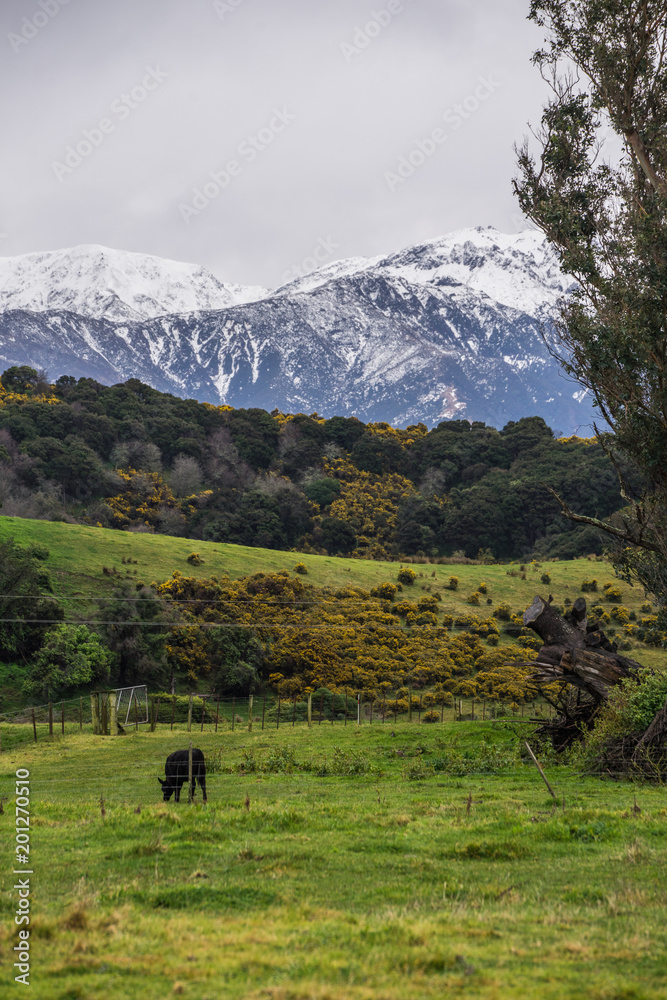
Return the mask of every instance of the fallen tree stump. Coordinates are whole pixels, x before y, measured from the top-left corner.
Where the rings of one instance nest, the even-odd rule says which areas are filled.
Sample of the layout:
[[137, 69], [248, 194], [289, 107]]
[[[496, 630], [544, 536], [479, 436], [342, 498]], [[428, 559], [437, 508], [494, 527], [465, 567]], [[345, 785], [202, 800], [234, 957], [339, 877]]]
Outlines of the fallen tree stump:
[[[618, 653], [617, 648], [597, 625], [588, 623], [585, 598], [578, 598], [567, 616], [561, 616], [543, 597], [537, 596], [523, 615], [524, 625], [534, 630], [544, 642], [535, 659], [527, 665], [534, 668], [529, 680], [535, 684], [543, 696], [557, 711], [556, 718], [540, 726], [536, 735], [549, 738], [557, 750], [564, 749], [591, 727], [600, 707], [608, 698], [610, 689], [627, 678], [635, 677], [642, 664]], [[556, 684], [561, 686], [556, 694], [544, 690]]]

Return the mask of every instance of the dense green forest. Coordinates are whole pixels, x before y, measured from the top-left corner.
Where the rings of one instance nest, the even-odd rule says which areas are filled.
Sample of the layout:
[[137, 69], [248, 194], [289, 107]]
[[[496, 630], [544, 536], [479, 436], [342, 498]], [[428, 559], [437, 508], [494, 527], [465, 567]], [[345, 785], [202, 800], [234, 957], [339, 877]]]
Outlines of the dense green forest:
[[218, 407], [161, 393], [135, 380], [109, 387], [90, 380], [63, 376], [52, 386], [32, 368], [10, 368], [0, 379], [0, 513], [255, 546], [380, 559], [405, 557], [509, 559], [571, 557], [602, 551], [603, 537], [593, 529], [566, 522], [545, 484], [551, 486], [579, 513], [606, 518], [622, 505], [616, 473], [600, 446], [591, 439], [556, 439], [540, 417], [528, 417], [498, 429], [462, 420], [444, 421], [430, 431], [423, 423], [400, 430], [383, 423], [365, 425], [357, 419]]

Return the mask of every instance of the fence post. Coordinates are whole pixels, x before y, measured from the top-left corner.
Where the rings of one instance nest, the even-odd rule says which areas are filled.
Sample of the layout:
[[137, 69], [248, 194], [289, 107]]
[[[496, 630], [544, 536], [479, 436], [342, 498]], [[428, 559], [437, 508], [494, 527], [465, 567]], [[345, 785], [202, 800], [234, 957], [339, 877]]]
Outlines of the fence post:
[[360, 691], [357, 696], [357, 704], [358, 708], [357, 713], [357, 724], [358, 726], [362, 723], [360, 722], [361, 718], [361, 713], [362, 695]]
[[372, 724], [372, 719], [374, 700], [374, 695], [371, 691], [369, 705], [369, 725]]
[[484, 699], [483, 703], [482, 718], [483, 721], [485, 721], [485, 711], [486, 701]]
[[324, 695], [322, 692], [321, 698], [319, 714], [318, 725], [321, 725], [322, 717]]
[[408, 721], [412, 723], [412, 695], [410, 687], [408, 690]]
[[172, 696], [172, 704], [171, 725], [171, 731], [173, 731], [174, 720], [175, 708], [175, 696]]
[[159, 709], [161, 698], [158, 697], [157, 702], [155, 706], [155, 709], [152, 724], [152, 731], [155, 731], [159, 720]]
[[79, 720], [80, 732], [82, 732], [82, 697], [80, 697], [80, 703]]
[[205, 713], [206, 697], [205, 695], [202, 699], [202, 709], [201, 726], [200, 731], [203, 732]]
[[49, 732], [50, 738], [53, 739], [53, 715], [52, 704], [49, 700], [48, 707], [48, 712]]
[[216, 734], [217, 732], [219, 717], [219, 705], [220, 699], [219, 694], [217, 698], [216, 708], [215, 729]]
[[36, 724], [35, 715], [35, 711], [33, 707], [32, 712], [32, 718], [34, 737], [34, 741], [36, 744], [37, 740]]
[[234, 731], [235, 725], [235, 697], [233, 697], [232, 704], [232, 731]]
[[346, 725], [347, 723], [348, 709], [348, 691], [346, 687], [345, 692], [345, 719], [344, 724]]
[[474, 721], [475, 717], [474, 711], [475, 707], [475, 700], [473, 697], [472, 701], [471, 716], [471, 721]]
[[61, 733], [64, 737], [65, 731], [64, 707], [64, 700], [61, 700]]
[[382, 717], [382, 722], [384, 725], [385, 721], [385, 709], [386, 697], [386, 693], [387, 692], [383, 691], [383, 696]]
[[307, 717], [308, 727], [311, 728], [312, 724], [312, 693], [309, 693], [307, 697]]
[[102, 693], [101, 722], [101, 735], [107, 735], [108, 719], [108, 698], [106, 701]]
[[90, 697], [91, 703], [91, 712], [93, 731], [93, 735], [100, 735], [99, 697], [99, 693], [92, 693]]
[[280, 694], [278, 698], [277, 719], [277, 728], [279, 728], [280, 716], [281, 696], [280, 698]]
[[249, 698], [248, 721], [248, 731], [252, 731], [253, 719], [253, 695], [250, 695]]
[[332, 703], [331, 722], [332, 726], [334, 724], [335, 714], [335, 697], [336, 695], [335, 690], [332, 693]]
[[115, 691], [109, 693], [110, 723], [110, 735], [114, 737], [118, 735], [117, 712], [117, 696]]
[[191, 693], [189, 696], [188, 720], [187, 731], [191, 732], [192, 717], [193, 703], [193, 696]]
[[265, 692], [263, 697], [262, 712], [262, 731], [264, 730], [265, 720], [266, 693], [265, 695]]
[[193, 770], [193, 754], [192, 741], [190, 740], [189, 744], [188, 767], [188, 804], [191, 804], [193, 800], [193, 790], [192, 786]]

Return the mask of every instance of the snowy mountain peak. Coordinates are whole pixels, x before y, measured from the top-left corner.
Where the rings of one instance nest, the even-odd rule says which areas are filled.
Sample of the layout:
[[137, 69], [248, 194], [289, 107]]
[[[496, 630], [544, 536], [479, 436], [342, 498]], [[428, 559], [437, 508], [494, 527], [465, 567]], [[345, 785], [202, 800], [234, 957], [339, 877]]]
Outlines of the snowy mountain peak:
[[0, 258], [0, 312], [18, 309], [34, 312], [62, 310], [93, 318], [121, 322], [144, 321], [168, 314], [216, 310], [261, 299], [268, 293], [264, 288], [246, 287], [221, 282], [201, 266], [173, 261], [145, 254], [121, 251], [94, 244], [84, 244], [72, 248]]

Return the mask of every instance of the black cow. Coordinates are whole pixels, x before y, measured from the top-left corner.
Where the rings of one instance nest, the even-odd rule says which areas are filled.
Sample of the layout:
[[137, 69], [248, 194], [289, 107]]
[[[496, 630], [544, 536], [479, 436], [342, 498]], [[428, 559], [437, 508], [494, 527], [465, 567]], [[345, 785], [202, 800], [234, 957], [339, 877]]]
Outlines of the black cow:
[[[181, 786], [188, 781], [189, 759], [189, 750], [185, 749], [174, 752], [168, 756], [165, 766], [165, 780], [158, 778], [163, 790], [163, 800], [168, 802], [174, 792], [176, 803], [180, 801]], [[191, 793], [194, 798], [196, 781], [198, 781], [203, 793], [203, 801], [207, 802], [206, 785], [206, 773], [204, 755], [200, 748], [192, 748], [192, 780]]]

